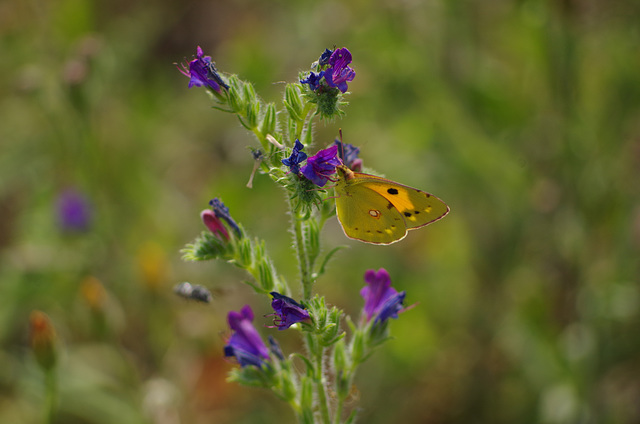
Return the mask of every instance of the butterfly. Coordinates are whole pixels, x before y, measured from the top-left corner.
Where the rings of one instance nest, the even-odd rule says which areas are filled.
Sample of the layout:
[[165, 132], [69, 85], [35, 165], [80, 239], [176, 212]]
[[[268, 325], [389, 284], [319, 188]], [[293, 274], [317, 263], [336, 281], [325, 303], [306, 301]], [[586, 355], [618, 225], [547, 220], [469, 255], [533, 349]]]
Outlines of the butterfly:
[[376, 176], [368, 174], [354, 172], [344, 165], [338, 165], [336, 169], [338, 176], [335, 187], [337, 215], [346, 236], [350, 238], [373, 244], [391, 244], [403, 239], [406, 235], [407, 231], [425, 226], [442, 218], [449, 212], [449, 207], [442, 201], [429, 193]]

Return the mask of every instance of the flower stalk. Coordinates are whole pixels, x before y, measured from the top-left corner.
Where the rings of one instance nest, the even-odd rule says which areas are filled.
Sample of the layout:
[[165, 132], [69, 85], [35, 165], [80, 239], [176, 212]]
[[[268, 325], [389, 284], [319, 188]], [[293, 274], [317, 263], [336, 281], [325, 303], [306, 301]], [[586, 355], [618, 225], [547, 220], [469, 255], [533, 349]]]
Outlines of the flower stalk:
[[[337, 307], [327, 305], [324, 298], [314, 292], [314, 284], [323, 274], [330, 259], [341, 247], [336, 247], [323, 254], [320, 233], [327, 219], [335, 215], [329, 184], [338, 166], [344, 164], [353, 169], [360, 168], [359, 148], [338, 141], [310, 156], [305, 149], [313, 146], [312, 121], [317, 114], [326, 121], [341, 116], [348, 85], [356, 75], [351, 67], [352, 55], [346, 48], [325, 50], [309, 71], [300, 73], [299, 81], [285, 86], [282, 108], [279, 112], [275, 104], [262, 102], [253, 85], [235, 76], [220, 73], [211, 59], [198, 47], [195, 59], [178, 69], [189, 78], [189, 87], [203, 87], [218, 104], [214, 108], [235, 114], [242, 125], [256, 137], [260, 149], [251, 148], [256, 165], [253, 172], [259, 169], [285, 190], [291, 223], [292, 243], [299, 271], [301, 298], [299, 302], [290, 297], [290, 287], [276, 269], [268, 254], [265, 241], [249, 237], [243, 227], [232, 218], [229, 208], [217, 197], [210, 202], [210, 208], [201, 212], [201, 218], [206, 229], [194, 242], [183, 249], [183, 259], [191, 261], [220, 259], [245, 270], [251, 279], [245, 282], [259, 295], [269, 296], [273, 313], [262, 316], [273, 317], [273, 325], [264, 327], [300, 332], [306, 354], [294, 353], [286, 357], [274, 337], [269, 336], [269, 348], [253, 323], [256, 317], [249, 304], [230, 312], [227, 319], [231, 333], [225, 344], [224, 354], [240, 365], [231, 372], [229, 379], [244, 385], [269, 389], [278, 397], [289, 404], [298, 422], [306, 424], [330, 424], [353, 423], [355, 410], [345, 418], [345, 403], [350, 394], [357, 368], [377, 346], [389, 339], [388, 321], [402, 312], [405, 293], [392, 289], [389, 275], [384, 269], [366, 271], [365, 277], [366, 286], [360, 291], [365, 303], [357, 326], [346, 316], [349, 334], [341, 328], [344, 313]], [[205, 287], [183, 283], [175, 287], [176, 294], [188, 299], [215, 303]], [[295, 358], [306, 366], [305, 372], [293, 364]], [[284, 129], [278, 123], [278, 116], [283, 117]]]

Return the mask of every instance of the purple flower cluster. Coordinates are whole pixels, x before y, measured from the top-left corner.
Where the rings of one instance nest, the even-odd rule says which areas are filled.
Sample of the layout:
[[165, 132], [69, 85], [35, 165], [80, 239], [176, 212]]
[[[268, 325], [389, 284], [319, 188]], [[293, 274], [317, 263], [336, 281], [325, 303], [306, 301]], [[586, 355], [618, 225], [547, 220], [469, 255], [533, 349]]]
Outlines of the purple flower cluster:
[[210, 209], [203, 210], [200, 215], [203, 222], [208, 229], [221, 240], [225, 241], [229, 241], [230, 236], [226, 226], [231, 228], [238, 237], [242, 237], [242, 232], [240, 228], [230, 215], [229, 210], [219, 198], [214, 198], [209, 203], [212, 208]]
[[[269, 352], [273, 353], [279, 360], [284, 360], [284, 356], [277, 342], [270, 335], [269, 340], [270, 349], [266, 346], [253, 324], [254, 314], [249, 306], [245, 305], [239, 312], [231, 311], [228, 315], [228, 324], [233, 333], [226, 343], [224, 351], [226, 357], [235, 357], [241, 366], [253, 365], [259, 368], [270, 360]], [[363, 316], [367, 323], [374, 319], [373, 328], [382, 328], [378, 326], [384, 324], [391, 318], [397, 319], [399, 314], [407, 308], [403, 307], [406, 291], [399, 292], [391, 287], [391, 280], [389, 274], [383, 267], [376, 271], [372, 269], [365, 272], [364, 278], [366, 285], [360, 293], [364, 300]], [[297, 323], [304, 322], [309, 323], [313, 320], [305, 307], [291, 298], [276, 292], [271, 292], [273, 313], [265, 316], [275, 316], [273, 329], [285, 330]]]
[[344, 94], [348, 89], [348, 82], [352, 81], [355, 77], [355, 72], [349, 65], [352, 61], [352, 56], [349, 50], [343, 47], [333, 51], [326, 49], [321, 56], [317, 63], [316, 72], [312, 71], [306, 78], [299, 81], [303, 84], [309, 84], [311, 91], [319, 91], [323, 86], [323, 79], [327, 87], [337, 88]]
[[[291, 173], [298, 174], [300, 173], [319, 187], [324, 187], [329, 179], [336, 171], [336, 167], [341, 163], [339, 158], [337, 157], [338, 149], [337, 145], [319, 151], [313, 156], [307, 158], [307, 154], [302, 151], [304, 145], [297, 140], [296, 141], [290, 157], [282, 160], [282, 164], [289, 167]], [[300, 168], [300, 164], [306, 160], [306, 164]]]
[[355, 71], [348, 66], [352, 60], [352, 56], [348, 49], [344, 48], [340, 48], [333, 52], [328, 61], [330, 67], [324, 71], [325, 80], [329, 86], [338, 88], [342, 93], [346, 92], [348, 88], [347, 83], [351, 81], [355, 78]]
[[[249, 365], [260, 367], [270, 360], [269, 351], [253, 324], [254, 314], [249, 305], [245, 305], [239, 312], [233, 311], [228, 312], [228, 324], [233, 333], [226, 343], [224, 349], [225, 357], [234, 357], [242, 367]], [[304, 307], [292, 299], [276, 292], [272, 292], [272, 306], [277, 317], [274, 321], [275, 326], [280, 330], [285, 330], [295, 323], [310, 320], [309, 314]], [[278, 359], [285, 360], [280, 348], [274, 339], [270, 336], [269, 341], [271, 350]]]

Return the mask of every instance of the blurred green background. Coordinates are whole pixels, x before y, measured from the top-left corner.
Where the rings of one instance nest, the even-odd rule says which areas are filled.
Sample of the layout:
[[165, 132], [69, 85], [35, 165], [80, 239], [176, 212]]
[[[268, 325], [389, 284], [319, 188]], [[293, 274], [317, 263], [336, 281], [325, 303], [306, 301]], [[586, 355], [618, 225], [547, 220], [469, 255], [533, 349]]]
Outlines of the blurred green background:
[[[0, 423], [41, 423], [45, 400], [43, 376], [29, 348], [29, 315], [34, 309], [47, 313], [56, 329], [59, 345], [60, 423], [290, 423], [295, 419], [287, 407], [268, 393], [224, 382], [233, 365], [221, 358], [226, 311], [252, 304], [259, 328], [270, 307], [241, 282], [245, 275], [226, 263], [182, 263], [179, 250], [204, 228], [197, 214], [217, 195], [252, 235], [264, 238], [280, 272], [292, 283], [297, 273], [288, 233], [279, 224], [286, 219], [282, 191], [263, 176], [257, 176], [252, 190], [245, 187], [253, 165], [247, 146], [255, 142], [233, 116], [214, 111], [203, 90], [191, 89], [172, 63], [189, 59], [199, 44], [216, 62], [220, 70], [253, 82], [264, 100], [280, 102], [284, 81], [293, 81], [327, 46], [349, 47], [356, 72], [345, 119], [315, 126], [318, 144], [330, 144], [341, 127], [345, 141], [360, 146], [365, 165], [392, 179], [428, 191], [447, 201], [452, 211], [446, 219], [385, 248], [347, 240], [334, 219], [324, 230], [325, 247], [347, 244], [316, 289], [352, 316], [362, 307], [359, 294], [365, 269], [385, 267], [414, 308], [392, 323], [393, 340], [382, 347], [360, 370], [351, 407], [361, 407], [361, 423], [640, 423], [640, 278], [640, 2], [630, 1], [562, 0], [391, 1], [310, 2], [236, 0], [223, 2], [161, 0], [153, 2], [58, 0], [7, 0], [0, 7]], [[72, 192], [89, 202], [91, 217], [80, 230], [62, 227], [57, 214], [61, 195]], [[170, 291], [181, 280], [209, 286], [216, 300], [208, 306], [185, 302]], [[297, 333], [277, 333], [286, 354], [298, 349]]]

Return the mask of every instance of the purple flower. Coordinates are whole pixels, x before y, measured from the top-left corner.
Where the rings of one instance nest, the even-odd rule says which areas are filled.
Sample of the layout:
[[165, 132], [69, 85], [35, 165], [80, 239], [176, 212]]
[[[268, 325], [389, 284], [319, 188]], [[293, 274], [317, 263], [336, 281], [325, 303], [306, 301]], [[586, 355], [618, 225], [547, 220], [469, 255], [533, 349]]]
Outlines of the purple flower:
[[286, 159], [282, 159], [282, 163], [290, 168], [290, 172], [297, 174], [300, 172], [299, 164], [304, 161], [307, 157], [306, 153], [301, 151], [305, 146], [296, 138], [295, 144], [290, 157]]
[[398, 318], [398, 313], [403, 310], [403, 304], [406, 292], [398, 292], [391, 286], [391, 282], [389, 274], [384, 268], [380, 268], [377, 273], [375, 270], [366, 270], [364, 278], [367, 285], [360, 292], [361, 296], [365, 299], [364, 311], [369, 322], [375, 315], [375, 323], [384, 323], [390, 318]]
[[57, 203], [57, 209], [58, 221], [61, 228], [66, 231], [82, 231], [88, 229], [91, 219], [91, 211], [89, 203], [86, 197], [79, 191], [72, 189], [67, 189], [58, 196]]
[[230, 311], [228, 315], [228, 322], [229, 326], [234, 332], [223, 349], [226, 357], [234, 356], [242, 367], [249, 365], [254, 365], [259, 367], [269, 359], [269, 351], [252, 323], [254, 315], [249, 305], [245, 305], [240, 312]]
[[307, 159], [307, 163], [301, 169], [302, 174], [308, 179], [318, 186], [323, 187], [329, 179], [330, 176], [336, 172], [336, 166], [340, 165], [340, 161], [336, 156], [338, 146], [334, 145], [326, 149], [321, 150], [315, 155]]
[[228, 241], [230, 237], [228, 232], [225, 227], [221, 221], [216, 215], [214, 211], [210, 209], [206, 209], [201, 212], [201, 218], [206, 227], [215, 235], [224, 240]]
[[321, 80], [325, 73], [326, 72], [322, 71], [316, 74], [315, 72], [311, 71], [309, 75], [306, 79], [302, 80], [300, 80], [300, 83], [304, 84], [308, 84], [312, 91], [316, 91], [320, 88], [320, 84]]
[[184, 75], [190, 78], [188, 88], [205, 86], [217, 92], [220, 92], [222, 86], [226, 89], [229, 88], [218, 74], [214, 64], [211, 60], [211, 56], [204, 56], [203, 52], [200, 46], [198, 46], [196, 58], [187, 65], [183, 64], [177, 69]]
[[214, 198], [208, 203], [212, 206], [214, 214], [217, 218], [225, 221], [235, 232], [238, 238], [242, 237], [242, 232], [237, 224], [231, 217], [228, 209], [219, 198]]
[[340, 48], [333, 52], [329, 60], [330, 67], [325, 70], [324, 78], [329, 86], [338, 88], [342, 93], [346, 92], [348, 88], [347, 83], [348, 82], [353, 80], [355, 76], [355, 71], [348, 66], [352, 60], [352, 56], [348, 49], [344, 48]]
[[277, 315], [274, 319], [274, 325], [280, 330], [285, 330], [295, 323], [303, 321], [310, 320], [310, 316], [303, 306], [291, 298], [280, 294], [274, 291], [270, 293], [273, 296], [272, 305], [271, 305], [275, 312], [270, 315]]
[[350, 169], [354, 171], [359, 172], [362, 166], [362, 159], [359, 159], [358, 157], [360, 150], [359, 148], [347, 143], [343, 143], [337, 139], [333, 142], [338, 148], [338, 154], [343, 163]]

